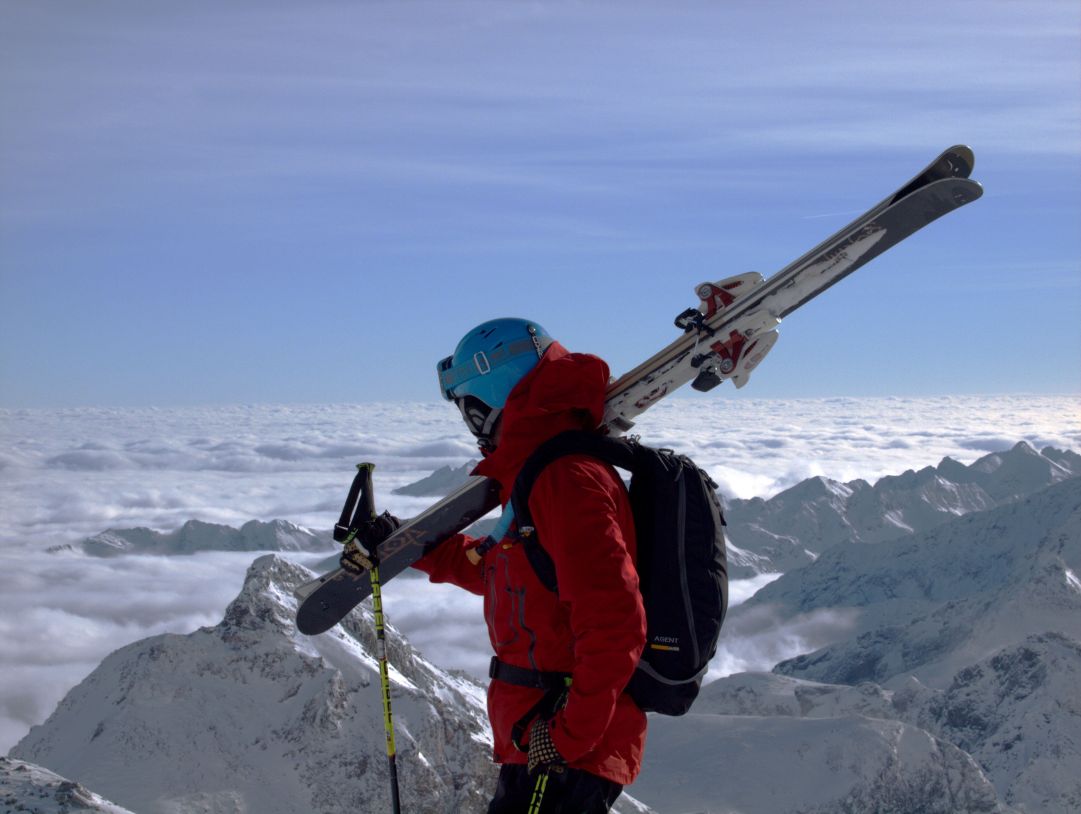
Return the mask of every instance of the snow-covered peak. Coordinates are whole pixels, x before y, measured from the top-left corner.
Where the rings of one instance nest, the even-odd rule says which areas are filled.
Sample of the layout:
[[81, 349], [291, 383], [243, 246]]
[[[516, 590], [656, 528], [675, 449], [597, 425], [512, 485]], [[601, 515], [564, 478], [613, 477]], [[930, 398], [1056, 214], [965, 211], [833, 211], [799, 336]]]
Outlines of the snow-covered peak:
[[393, 490], [394, 494], [419, 497], [443, 497], [459, 487], [465, 484], [477, 462], [471, 461], [458, 467], [444, 466], [436, 470], [431, 474], [417, 481]]
[[1031, 493], [1034, 485], [1047, 485], [1081, 473], [1077, 466], [1081, 461], [1081, 457], [1049, 448], [1040, 453], [1027, 442], [1022, 441], [1006, 452], [989, 454], [975, 462], [970, 468], [975, 481], [998, 502]]
[[779, 671], [802, 678], [846, 685], [868, 680], [880, 682], [913, 671], [923, 679], [939, 685], [958, 669], [1028, 636], [1053, 629], [1081, 639], [1081, 594], [1075, 583], [1081, 568], [1081, 478], [1072, 478], [1047, 488], [1022, 501], [958, 519], [922, 534], [875, 546], [847, 545], [833, 548], [812, 565], [779, 578], [732, 612], [734, 626], [742, 615], [767, 608], [783, 619], [821, 609], [851, 609], [856, 619], [851, 638], [777, 666]]
[[323, 536], [284, 520], [266, 522], [251, 520], [238, 529], [224, 525], [191, 520], [172, 532], [161, 532], [142, 527], [131, 529], [110, 529], [83, 541], [77, 548], [92, 556], [107, 557], [129, 554], [181, 555], [207, 551], [322, 551], [332, 546], [329, 536]]
[[[345, 624], [319, 637], [305, 638], [295, 631], [292, 587], [313, 577], [310, 572], [270, 554], [253, 563], [241, 591], [220, 624], [185, 635], [165, 635], [143, 640], [113, 653], [62, 701], [52, 716], [14, 747], [11, 755], [46, 766], [142, 814], [195, 810], [207, 812], [350, 812], [383, 808], [389, 794], [380, 693], [373, 653], [370, 610], [354, 613]], [[393, 627], [387, 627], [403, 808], [430, 811], [483, 811], [489, 793], [490, 747], [481, 688], [463, 676], [448, 674], [423, 660]]]
[[[770, 563], [770, 570], [787, 571], [807, 565], [828, 548], [845, 543], [878, 543], [929, 530], [960, 516], [989, 509], [1026, 496], [1054, 484], [1081, 474], [1081, 455], [1048, 448], [1039, 452], [1023, 441], [1009, 451], [988, 455], [968, 467], [946, 457], [939, 465], [883, 478], [871, 486], [861, 479], [844, 484], [821, 477], [810, 478], [767, 500], [730, 501], [727, 506], [728, 536], [737, 547]], [[737, 561], [731, 572], [738, 577], [751, 576], [760, 563], [747, 566]]]

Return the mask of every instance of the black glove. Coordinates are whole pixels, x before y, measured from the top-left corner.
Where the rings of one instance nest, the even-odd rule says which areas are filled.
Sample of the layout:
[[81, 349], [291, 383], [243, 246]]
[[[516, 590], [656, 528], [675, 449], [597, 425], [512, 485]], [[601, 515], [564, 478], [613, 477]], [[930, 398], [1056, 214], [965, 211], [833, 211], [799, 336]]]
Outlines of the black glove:
[[340, 560], [340, 566], [351, 573], [358, 574], [370, 570], [377, 561], [374, 556], [377, 546], [401, 526], [401, 521], [387, 511], [370, 521], [362, 524], [354, 538], [346, 544]]
[[537, 719], [531, 727], [528, 748], [528, 772], [532, 775], [537, 769], [549, 770], [554, 769], [561, 770], [566, 762], [555, 747], [551, 737], [551, 721]]

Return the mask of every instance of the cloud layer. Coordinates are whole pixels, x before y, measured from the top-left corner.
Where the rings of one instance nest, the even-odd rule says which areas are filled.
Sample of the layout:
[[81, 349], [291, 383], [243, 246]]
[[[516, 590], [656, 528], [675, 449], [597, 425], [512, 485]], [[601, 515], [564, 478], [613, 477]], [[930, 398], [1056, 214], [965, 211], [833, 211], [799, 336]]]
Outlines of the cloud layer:
[[[392, 494], [394, 489], [424, 477], [442, 465], [461, 466], [478, 455], [456, 412], [445, 404], [405, 404], [157, 409], [0, 410], [0, 548], [44, 547], [89, 536], [110, 527], [145, 526], [168, 532], [190, 518], [239, 526], [251, 519], [283, 519], [323, 530], [334, 523], [357, 461], [375, 461], [378, 504], [401, 516], [415, 514], [431, 501]], [[678, 398], [661, 403], [643, 416], [635, 430], [646, 442], [692, 454], [732, 497], [769, 496], [815, 474], [843, 481], [859, 477], [869, 480], [932, 464], [949, 455], [967, 464], [986, 453], [1003, 450], [1024, 439], [1035, 447], [1081, 448], [1081, 397], [1011, 396], [976, 397], [786, 400]]]
[[[432, 499], [393, 495], [392, 490], [446, 465], [458, 466], [477, 456], [454, 409], [444, 404], [384, 404], [359, 406], [253, 407], [158, 410], [0, 410], [0, 683], [0, 750], [10, 747], [109, 651], [145, 636], [216, 623], [241, 584], [252, 554], [209, 553], [180, 558], [130, 557], [103, 560], [72, 554], [45, 554], [47, 547], [78, 540], [108, 528], [148, 527], [168, 532], [191, 518], [239, 526], [251, 519], [283, 519], [322, 530], [335, 523], [357, 462], [368, 458], [376, 463], [377, 504], [405, 517], [423, 509]], [[645, 441], [690, 453], [734, 497], [769, 496], [812, 475], [867, 480], [933, 464], [948, 455], [966, 463], [1025, 439], [1034, 445], [1081, 449], [1078, 401], [1076, 397], [953, 397], [936, 399], [738, 400], [675, 399], [656, 406], [636, 427]], [[388, 616], [437, 664], [485, 675], [489, 652], [478, 598], [413, 577], [396, 581], [386, 592]], [[847, 619], [820, 613], [778, 629], [770, 618], [727, 632], [710, 676], [746, 669], [763, 669], [815, 646]], [[733, 586], [733, 603], [762, 586], [766, 579]], [[325, 555], [293, 555], [298, 562], [312, 566]]]

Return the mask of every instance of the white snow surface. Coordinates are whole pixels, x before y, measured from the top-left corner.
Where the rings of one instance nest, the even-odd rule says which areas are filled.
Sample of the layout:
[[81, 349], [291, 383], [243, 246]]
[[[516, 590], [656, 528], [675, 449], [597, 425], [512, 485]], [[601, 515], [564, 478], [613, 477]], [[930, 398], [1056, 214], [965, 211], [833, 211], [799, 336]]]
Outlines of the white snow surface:
[[77, 783], [66, 779], [44, 768], [31, 763], [0, 756], [0, 804], [6, 814], [117, 814], [133, 814], [128, 809], [115, 805]]

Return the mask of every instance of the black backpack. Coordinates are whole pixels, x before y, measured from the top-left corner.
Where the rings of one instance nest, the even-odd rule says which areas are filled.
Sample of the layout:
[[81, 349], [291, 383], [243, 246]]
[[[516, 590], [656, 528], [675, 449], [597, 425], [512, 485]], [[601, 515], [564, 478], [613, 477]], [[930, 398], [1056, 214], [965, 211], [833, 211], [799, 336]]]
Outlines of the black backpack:
[[564, 455], [583, 454], [631, 472], [629, 491], [637, 538], [637, 567], [647, 620], [646, 648], [627, 690], [641, 709], [668, 715], [684, 715], [698, 694], [703, 677], [714, 654], [727, 607], [728, 589], [724, 520], [712, 479], [688, 458], [668, 450], [651, 448], [629, 438], [612, 438], [585, 431], [569, 431], [542, 444], [524, 464], [512, 491], [512, 504], [527, 557], [544, 586], [557, 591], [554, 564], [543, 548], [543, 540], [533, 527], [527, 501], [536, 478], [547, 465]]

